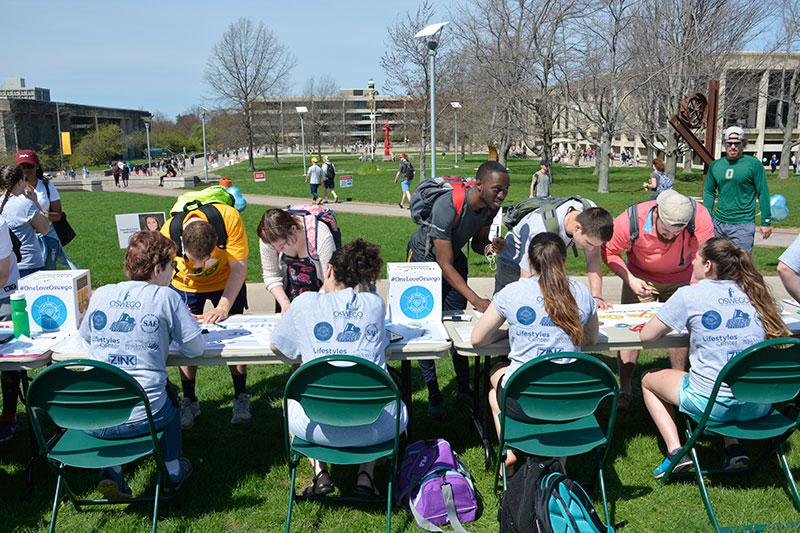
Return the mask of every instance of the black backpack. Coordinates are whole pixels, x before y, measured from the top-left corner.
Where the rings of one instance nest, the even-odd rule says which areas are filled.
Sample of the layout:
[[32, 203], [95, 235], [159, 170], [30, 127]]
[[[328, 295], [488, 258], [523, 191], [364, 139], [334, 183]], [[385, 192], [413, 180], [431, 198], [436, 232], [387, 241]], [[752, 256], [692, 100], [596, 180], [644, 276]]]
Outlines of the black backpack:
[[334, 179], [336, 174], [335, 169], [332, 163], [327, 161], [326, 166], [326, 179], [330, 180]]
[[415, 173], [415, 169], [410, 161], [405, 161], [401, 172], [404, 179], [410, 180], [414, 178]]
[[[224, 221], [220, 212], [213, 204], [204, 204], [195, 208], [204, 214], [207, 220], [213, 227], [217, 235], [217, 247], [223, 250], [226, 248], [227, 240], [228, 236]], [[186, 217], [191, 211], [185, 210], [174, 215], [169, 227], [170, 235], [170, 239], [177, 245], [176, 256], [183, 257], [182, 239], [183, 227], [183, 222]]]
[[546, 459], [534, 457], [529, 457], [519, 471], [510, 479], [506, 492], [501, 496], [498, 508], [498, 518], [501, 533], [542, 533], [537, 524], [536, 509], [536, 501], [539, 481], [551, 473], [564, 473], [561, 464], [555, 459]]

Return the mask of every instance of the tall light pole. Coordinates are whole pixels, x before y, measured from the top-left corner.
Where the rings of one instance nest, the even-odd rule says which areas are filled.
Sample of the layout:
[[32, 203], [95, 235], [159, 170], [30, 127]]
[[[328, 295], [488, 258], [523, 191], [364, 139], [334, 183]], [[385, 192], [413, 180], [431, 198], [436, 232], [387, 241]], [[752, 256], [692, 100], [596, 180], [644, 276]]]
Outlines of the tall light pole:
[[454, 111], [454, 124], [455, 136], [454, 134], [455, 140], [455, 168], [459, 168], [458, 165], [458, 139], [457, 128], [458, 124], [457, 119], [457, 110], [463, 106], [458, 102], [451, 102], [450, 104]]
[[150, 118], [144, 121], [145, 129], [146, 127], [147, 147], [147, 152], [148, 162], [147, 175], [150, 176], [152, 167], [151, 162], [151, 158], [150, 135]]
[[207, 183], [209, 182], [208, 171], [208, 155], [206, 139], [206, 133], [205, 122], [206, 112], [208, 112], [208, 109], [201, 105], [197, 107], [203, 111], [201, 111], [202, 127], [203, 138], [204, 160], [204, 182]]
[[305, 139], [304, 134], [304, 114], [308, 112], [308, 108], [305, 106], [297, 106], [296, 110], [300, 117], [301, 125], [302, 150], [303, 166], [303, 175], [305, 176], [307, 172], [306, 163]]
[[431, 152], [431, 178], [436, 177], [436, 125], [435, 121], [436, 117], [435, 82], [435, 59], [438, 42], [435, 35], [449, 22], [437, 23], [427, 26], [415, 34], [415, 38], [426, 38], [430, 63], [430, 96], [431, 118], [430, 122]]
[[370, 79], [368, 83], [367, 96], [367, 104], [370, 110], [370, 138], [371, 142], [370, 149], [370, 160], [374, 162], [375, 130], [376, 104], [376, 97], [378, 92], [375, 88], [375, 84], [373, 79]]

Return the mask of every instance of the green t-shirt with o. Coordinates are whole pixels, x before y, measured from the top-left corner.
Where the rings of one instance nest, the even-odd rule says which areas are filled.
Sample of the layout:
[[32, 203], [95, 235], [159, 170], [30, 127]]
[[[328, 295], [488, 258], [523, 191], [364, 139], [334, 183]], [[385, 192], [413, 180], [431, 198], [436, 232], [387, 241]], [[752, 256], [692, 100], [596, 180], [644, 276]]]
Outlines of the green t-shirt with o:
[[717, 197], [716, 207], [713, 213], [714, 218], [722, 222], [733, 224], [752, 223], [755, 219], [756, 199], [758, 199], [761, 210], [761, 226], [771, 226], [771, 214], [768, 189], [764, 167], [756, 157], [744, 155], [736, 160], [730, 160], [726, 157], [715, 160], [710, 164], [703, 191], [704, 206], [711, 212]]

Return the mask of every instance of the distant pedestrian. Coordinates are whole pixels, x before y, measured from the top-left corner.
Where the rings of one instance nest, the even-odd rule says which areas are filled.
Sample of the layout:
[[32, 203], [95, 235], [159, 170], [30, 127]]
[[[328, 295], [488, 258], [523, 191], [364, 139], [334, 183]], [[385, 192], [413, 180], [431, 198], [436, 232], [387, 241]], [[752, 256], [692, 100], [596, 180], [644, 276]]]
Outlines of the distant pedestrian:
[[396, 184], [399, 178], [402, 177], [401, 187], [402, 191], [401, 199], [398, 205], [401, 209], [404, 208], [403, 202], [407, 198], [410, 206], [411, 199], [410, 184], [414, 177], [415, 170], [406, 153], [401, 153], [401, 162], [395, 177], [394, 182]]
[[123, 163], [121, 170], [121, 176], [124, 188], [127, 188], [130, 174], [130, 169], [128, 165], [124, 164]]
[[673, 189], [673, 181], [665, 171], [665, 162], [659, 158], [653, 158], [653, 171], [650, 175], [649, 181], [643, 183], [643, 189], [652, 191], [649, 200], [655, 200], [662, 191]]
[[115, 185], [118, 189], [120, 186], [121, 169], [120, 165], [119, 165], [115, 163], [113, 164], [112, 165], [112, 174], [114, 178], [115, 184]]
[[333, 195], [335, 203], [341, 203], [335, 191], [335, 168], [332, 162], [331, 163], [328, 156], [324, 156], [323, 159], [322, 173], [324, 177], [324, 203], [328, 203], [328, 195], [329, 191]]
[[310, 191], [312, 195], [312, 203], [318, 205], [322, 203], [322, 198], [318, 196], [318, 188], [322, 181], [322, 169], [317, 164], [318, 160], [315, 156], [311, 160], [311, 165], [308, 169], [305, 180], [306, 183], [310, 183]]
[[88, 179], [89, 175], [89, 172], [86, 166], [84, 165], [82, 168], [82, 173], [83, 179]]
[[532, 177], [530, 192], [530, 197], [546, 198], [550, 196], [549, 188], [550, 184], [550, 177], [548, 173], [548, 166], [545, 162], [541, 162], [539, 171], [535, 173]]
[[773, 154], [769, 162], [771, 167], [771, 173], [775, 173], [779, 160], [777, 156], [777, 154]]

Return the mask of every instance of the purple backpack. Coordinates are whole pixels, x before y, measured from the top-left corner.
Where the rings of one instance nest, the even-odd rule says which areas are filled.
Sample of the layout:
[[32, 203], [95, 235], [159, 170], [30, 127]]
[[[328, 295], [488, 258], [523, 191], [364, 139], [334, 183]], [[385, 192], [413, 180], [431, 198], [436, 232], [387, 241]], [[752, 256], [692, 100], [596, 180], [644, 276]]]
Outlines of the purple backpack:
[[460, 523], [476, 520], [478, 508], [473, 481], [469, 473], [447, 441], [443, 439], [418, 441], [408, 446], [399, 473], [394, 497], [396, 502], [410, 511], [419, 526], [425, 530], [439, 532], [443, 530], [436, 526], [449, 524], [458, 532], [467, 532]]

